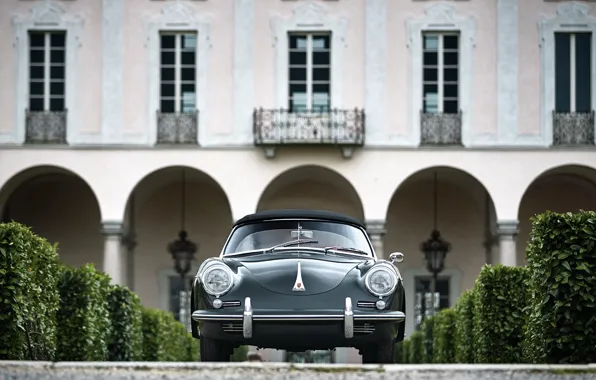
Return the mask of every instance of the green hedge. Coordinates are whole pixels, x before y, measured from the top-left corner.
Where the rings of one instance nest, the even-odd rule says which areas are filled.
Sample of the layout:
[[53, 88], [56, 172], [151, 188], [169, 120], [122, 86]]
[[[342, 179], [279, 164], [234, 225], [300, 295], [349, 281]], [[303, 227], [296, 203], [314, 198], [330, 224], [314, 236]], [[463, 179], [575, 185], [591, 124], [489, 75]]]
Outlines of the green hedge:
[[405, 339], [407, 340], [402, 341], [401, 356], [401, 360], [400, 362], [404, 364], [410, 363], [410, 355], [411, 343], [410, 339]]
[[528, 291], [530, 301], [525, 354], [528, 361], [539, 363], [568, 363], [575, 364], [596, 362], [596, 212], [582, 211], [578, 213], [559, 213], [547, 212], [533, 218], [531, 237], [526, 252], [529, 272]]
[[108, 359], [108, 340], [110, 335], [111, 323], [108, 307], [108, 295], [110, 291], [110, 277], [97, 270], [91, 263], [78, 268], [62, 267], [58, 287], [60, 295], [60, 307], [57, 314], [58, 338], [58, 349], [57, 360], [72, 361], [104, 361]]
[[423, 321], [420, 327], [423, 337], [423, 363], [433, 363], [433, 332], [435, 316], [426, 316]]
[[195, 361], [199, 360], [198, 349], [198, 343], [187, 330], [185, 326], [176, 320], [171, 312], [166, 312], [162, 310], [152, 309], [142, 309], [142, 322], [143, 344], [142, 357], [144, 361]]
[[56, 348], [56, 330], [55, 315], [59, 305], [59, 296], [57, 288], [59, 261], [55, 247], [44, 239], [35, 235], [28, 227], [13, 222], [0, 224], [0, 360], [54, 360]]
[[473, 334], [474, 320], [474, 290], [470, 289], [462, 293], [454, 308], [455, 316], [455, 329], [454, 336], [455, 358], [455, 362], [460, 363], [474, 363], [475, 347]]
[[142, 359], [142, 315], [140, 301], [139, 297], [127, 288], [122, 286], [111, 285], [108, 296], [108, 309], [111, 321], [111, 330], [108, 339], [108, 361], [137, 361]]
[[525, 311], [526, 302], [525, 285], [527, 271], [525, 267], [513, 267], [500, 265], [494, 266], [484, 265], [476, 281], [474, 295], [474, 323], [473, 336], [475, 343], [475, 363], [522, 363], [522, 344], [524, 337]]
[[455, 346], [454, 342], [455, 330], [455, 324], [456, 314], [452, 308], [440, 310], [433, 319], [433, 363], [455, 363]]
[[425, 363], [425, 359], [424, 336], [420, 330], [416, 330], [410, 337], [410, 341], [408, 353], [408, 363], [415, 364], [420, 364]]

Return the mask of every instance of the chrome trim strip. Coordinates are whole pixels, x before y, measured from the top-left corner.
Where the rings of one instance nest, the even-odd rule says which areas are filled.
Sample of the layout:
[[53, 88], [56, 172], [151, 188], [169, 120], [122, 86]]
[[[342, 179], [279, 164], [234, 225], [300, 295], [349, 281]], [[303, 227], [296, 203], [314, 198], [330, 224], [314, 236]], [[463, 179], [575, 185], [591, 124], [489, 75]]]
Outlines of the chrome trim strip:
[[[302, 322], [307, 321], [345, 321], [345, 314], [291, 314], [283, 315], [279, 314], [275, 315], [258, 315], [251, 312], [251, 321], [298, 321]], [[405, 313], [397, 311], [390, 311], [382, 313], [378, 313], [354, 314], [352, 318], [356, 321], [386, 321], [401, 322], [405, 321]], [[192, 319], [195, 321], [244, 321], [244, 314], [218, 314], [202, 310], [199, 310], [192, 313]]]
[[350, 297], [346, 297], [345, 301], [344, 316], [344, 334], [347, 339], [353, 338], [354, 334], [354, 313], [352, 307], [352, 302]]
[[245, 300], [244, 306], [243, 321], [243, 334], [244, 338], [248, 339], [252, 337], [252, 330], [253, 310], [251, 305], [251, 301], [250, 297], [246, 297]]

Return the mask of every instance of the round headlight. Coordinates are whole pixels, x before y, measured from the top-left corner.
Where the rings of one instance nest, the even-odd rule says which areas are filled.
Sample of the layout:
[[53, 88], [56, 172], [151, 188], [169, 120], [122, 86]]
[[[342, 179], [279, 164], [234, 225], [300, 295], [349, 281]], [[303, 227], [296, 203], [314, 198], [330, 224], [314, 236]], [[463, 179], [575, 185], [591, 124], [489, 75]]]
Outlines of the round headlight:
[[233, 274], [227, 266], [223, 265], [210, 265], [201, 276], [201, 281], [206, 292], [215, 296], [220, 296], [228, 292], [233, 287]]
[[396, 288], [398, 280], [396, 273], [391, 268], [387, 268], [383, 265], [379, 265], [369, 270], [365, 277], [365, 285], [369, 292], [376, 296], [385, 296], [391, 294]]

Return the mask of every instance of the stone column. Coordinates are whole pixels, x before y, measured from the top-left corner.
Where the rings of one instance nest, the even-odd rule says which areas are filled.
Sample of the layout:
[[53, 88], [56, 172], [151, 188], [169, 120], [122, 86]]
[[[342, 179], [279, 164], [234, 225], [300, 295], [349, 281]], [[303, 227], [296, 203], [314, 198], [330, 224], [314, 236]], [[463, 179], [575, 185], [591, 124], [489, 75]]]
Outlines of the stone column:
[[519, 222], [516, 220], [500, 220], [497, 224], [497, 230], [499, 245], [499, 262], [504, 265], [511, 266], [517, 266], [517, 254], [516, 245], [517, 235], [519, 232]]
[[386, 233], [385, 226], [385, 221], [381, 220], [371, 220], [366, 222], [367, 232], [371, 240], [374, 250], [376, 254], [379, 259], [386, 259], [384, 249], [384, 237]]
[[102, 222], [102, 232], [104, 236], [104, 246], [103, 271], [111, 277], [114, 284], [122, 285], [124, 278], [123, 258], [121, 242], [123, 231], [123, 223], [118, 221]]

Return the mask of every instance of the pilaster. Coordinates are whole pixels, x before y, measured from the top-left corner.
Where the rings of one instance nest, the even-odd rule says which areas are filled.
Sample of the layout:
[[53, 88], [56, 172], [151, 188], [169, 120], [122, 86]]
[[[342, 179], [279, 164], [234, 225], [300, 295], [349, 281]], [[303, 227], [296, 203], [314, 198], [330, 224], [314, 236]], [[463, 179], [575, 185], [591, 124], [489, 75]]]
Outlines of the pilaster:
[[370, 220], [366, 222], [366, 229], [374, 249], [377, 258], [381, 259], [385, 259], [384, 244], [384, 237], [386, 233], [385, 224], [385, 220]]

